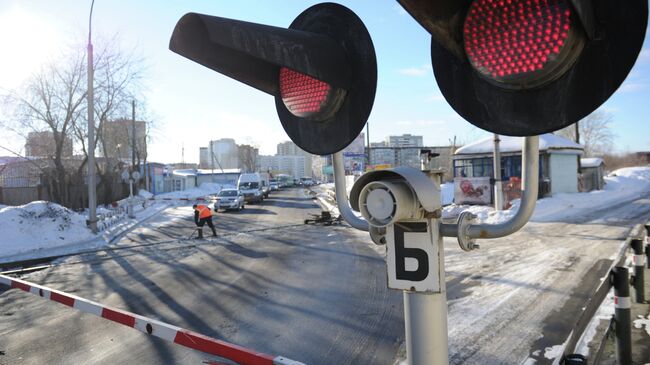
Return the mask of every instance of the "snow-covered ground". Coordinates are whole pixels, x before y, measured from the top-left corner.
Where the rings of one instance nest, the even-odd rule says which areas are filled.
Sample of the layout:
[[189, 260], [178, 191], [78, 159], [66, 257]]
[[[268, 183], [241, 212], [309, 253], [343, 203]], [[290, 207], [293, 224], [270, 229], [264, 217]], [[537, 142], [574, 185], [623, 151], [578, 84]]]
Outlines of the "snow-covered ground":
[[[77, 213], [53, 203], [39, 201], [20, 206], [0, 206], [0, 231], [3, 237], [0, 246], [0, 257], [4, 258], [21, 254], [25, 258], [32, 258], [52, 254], [51, 248], [61, 248], [70, 251], [81, 250], [85, 247], [96, 247], [107, 244], [117, 235], [129, 229], [142, 220], [166, 208], [165, 204], [155, 202], [143, 208], [136, 209], [136, 218], [121, 221], [97, 236], [92, 234], [85, 224], [87, 216], [81, 213]], [[605, 178], [606, 185], [604, 190], [586, 193], [556, 194], [552, 197], [538, 200], [536, 208], [531, 220], [539, 222], [556, 221], [629, 200], [640, 195], [650, 193], [650, 167], [633, 167], [616, 170]], [[453, 197], [453, 184], [442, 184], [443, 217], [452, 218], [464, 210], [469, 210], [478, 216], [478, 220], [485, 223], [497, 223], [505, 221], [515, 214], [519, 206], [519, 201], [515, 200], [511, 209], [497, 212], [491, 207], [458, 205], [451, 204]], [[216, 194], [223, 188], [232, 188], [234, 186], [211, 183], [205, 183], [199, 187], [188, 190], [161, 194], [153, 198], [190, 199], [205, 197]], [[332, 210], [337, 213], [333, 197], [334, 184], [323, 184], [313, 188], [317, 192], [319, 199], [326, 209]], [[146, 199], [152, 197], [147, 191], [141, 191], [140, 196]], [[347, 185], [348, 191], [352, 185], [350, 180]], [[98, 213], [105, 212], [99, 207]]]
[[[650, 166], [625, 168], [617, 170], [605, 177], [606, 184], [604, 190], [581, 193], [562, 193], [538, 200], [531, 221], [540, 222], [560, 221], [569, 217], [576, 216], [609, 206], [618, 204], [650, 192]], [[490, 224], [497, 224], [508, 220], [516, 213], [519, 207], [520, 200], [514, 200], [510, 209], [496, 212], [491, 206], [471, 205], [459, 205], [453, 204], [454, 187], [452, 183], [441, 184], [441, 196], [443, 207], [443, 218], [450, 219], [456, 218], [462, 211], [469, 211], [476, 215], [479, 222]], [[311, 189], [317, 192], [317, 196], [324, 207], [338, 214], [338, 210], [333, 199], [334, 195], [334, 184], [323, 184]], [[352, 186], [348, 182], [347, 187], [348, 193]]]
[[[170, 206], [174, 201], [157, 202], [156, 198], [178, 199], [180, 204], [189, 204], [179, 199], [190, 199], [202, 198], [216, 194], [222, 189], [232, 187], [231, 185], [204, 183], [199, 187], [184, 191], [171, 192], [154, 196], [145, 190], [140, 190], [139, 197], [146, 199], [154, 198], [154, 201], [136, 205], [134, 212], [135, 218], [127, 218], [125, 214], [111, 218], [114, 222], [107, 228], [95, 236], [86, 225], [87, 213], [78, 213], [51, 202], [37, 201], [21, 206], [10, 206], [0, 205], [0, 231], [2, 235], [0, 242], [0, 262], [24, 260], [48, 256], [67, 254], [98, 248], [109, 244], [118, 236], [131, 229], [142, 221], [156, 214]], [[99, 206], [97, 210], [98, 215], [110, 213], [111, 209]]]
[[[599, 190], [582, 193], [559, 193], [547, 198], [538, 199], [531, 221], [542, 222], [561, 221], [569, 217], [582, 215], [591, 211], [622, 203], [650, 192], [650, 166], [644, 167], [633, 167], [616, 170], [604, 178], [606, 183], [604, 190]], [[491, 224], [503, 222], [511, 218], [518, 211], [520, 200], [515, 200], [510, 210], [496, 211], [491, 206], [449, 205], [443, 209], [443, 218], [453, 218], [463, 211], [469, 211], [475, 214], [480, 222]]]

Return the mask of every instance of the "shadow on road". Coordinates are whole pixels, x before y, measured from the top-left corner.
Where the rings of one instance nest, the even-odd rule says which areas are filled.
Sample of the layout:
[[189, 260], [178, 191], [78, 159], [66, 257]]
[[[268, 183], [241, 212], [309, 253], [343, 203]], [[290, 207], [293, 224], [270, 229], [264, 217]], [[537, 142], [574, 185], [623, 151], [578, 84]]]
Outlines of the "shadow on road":
[[277, 213], [270, 210], [258, 207], [254, 207], [246, 206], [246, 208], [242, 210], [238, 211], [234, 211], [226, 213], [226, 214], [230, 214], [247, 215], [255, 214], [266, 215], [277, 215]]

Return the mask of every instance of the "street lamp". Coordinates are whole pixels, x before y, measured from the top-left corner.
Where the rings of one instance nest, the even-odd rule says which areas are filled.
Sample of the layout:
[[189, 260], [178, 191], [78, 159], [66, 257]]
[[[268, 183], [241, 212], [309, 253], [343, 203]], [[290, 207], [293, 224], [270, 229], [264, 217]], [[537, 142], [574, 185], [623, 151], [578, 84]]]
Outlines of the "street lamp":
[[87, 72], [88, 78], [87, 82], [88, 126], [88, 187], [89, 209], [89, 214], [88, 225], [93, 233], [97, 233], [96, 200], [95, 169], [95, 159], [94, 152], [95, 148], [94, 131], [94, 92], [93, 79], [94, 75], [93, 68], [93, 48], [91, 35], [92, 15], [94, 4], [94, 0], [92, 0], [89, 18], [89, 22], [88, 43], [87, 47], [88, 57]]

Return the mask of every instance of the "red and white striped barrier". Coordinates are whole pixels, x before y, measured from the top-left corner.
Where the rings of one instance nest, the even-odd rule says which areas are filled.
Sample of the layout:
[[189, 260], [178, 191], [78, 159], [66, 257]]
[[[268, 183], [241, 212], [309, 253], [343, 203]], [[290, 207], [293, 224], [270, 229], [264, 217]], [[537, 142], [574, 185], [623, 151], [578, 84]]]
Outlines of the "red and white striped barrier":
[[0, 284], [19, 289], [24, 291], [76, 309], [135, 329], [147, 334], [199, 351], [231, 360], [242, 365], [304, 365], [303, 363], [278, 356], [273, 356], [249, 350], [243, 347], [208, 337], [198, 333], [162, 322], [112, 307], [102, 305], [98, 303], [63, 292], [0, 274]]

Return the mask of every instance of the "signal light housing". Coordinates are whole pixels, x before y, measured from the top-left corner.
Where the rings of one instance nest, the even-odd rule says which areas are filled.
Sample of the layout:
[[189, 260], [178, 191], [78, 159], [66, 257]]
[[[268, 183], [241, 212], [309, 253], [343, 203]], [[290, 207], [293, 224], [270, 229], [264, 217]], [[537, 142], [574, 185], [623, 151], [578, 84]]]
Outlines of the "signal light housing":
[[371, 38], [363, 23], [351, 10], [338, 4], [324, 3], [312, 6], [299, 15], [287, 29], [194, 13], [185, 14], [178, 22], [170, 40], [170, 49], [175, 52], [198, 63], [274, 96], [279, 118], [289, 137], [302, 149], [313, 154], [324, 155], [340, 151], [352, 142], [362, 130], [368, 118], [374, 102], [377, 77], [376, 58]]
[[489, 81], [493, 81], [496, 85], [508, 88], [533, 88], [552, 81], [563, 74], [565, 70], [573, 64], [584, 44], [584, 34], [576, 29], [579, 25], [568, 0], [549, 0], [542, 2], [538, 0], [518, 1], [502, 1], [478, 0], [471, 4], [463, 26], [464, 46], [468, 59], [475, 70]]
[[647, 0], [631, 0], [623, 2], [603, 0], [397, 0], [432, 36], [431, 48], [432, 64], [439, 88], [450, 105], [464, 118], [478, 127], [499, 134], [519, 136], [530, 136], [554, 131], [576, 122], [591, 113], [609, 98], [621, 84], [631, 69], [642, 47], [647, 25], [648, 7]]

